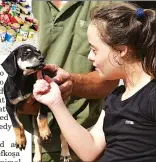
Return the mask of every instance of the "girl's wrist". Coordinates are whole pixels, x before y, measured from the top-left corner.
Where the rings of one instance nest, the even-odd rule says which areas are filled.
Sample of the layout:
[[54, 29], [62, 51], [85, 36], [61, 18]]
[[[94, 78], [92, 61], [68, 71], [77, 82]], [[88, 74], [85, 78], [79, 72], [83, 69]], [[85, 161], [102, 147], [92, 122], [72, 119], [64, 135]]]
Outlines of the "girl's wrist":
[[50, 105], [47, 106], [51, 109], [49, 110], [53, 111], [55, 109], [59, 108], [64, 106], [64, 103], [62, 99], [58, 100], [60, 101], [55, 101]]

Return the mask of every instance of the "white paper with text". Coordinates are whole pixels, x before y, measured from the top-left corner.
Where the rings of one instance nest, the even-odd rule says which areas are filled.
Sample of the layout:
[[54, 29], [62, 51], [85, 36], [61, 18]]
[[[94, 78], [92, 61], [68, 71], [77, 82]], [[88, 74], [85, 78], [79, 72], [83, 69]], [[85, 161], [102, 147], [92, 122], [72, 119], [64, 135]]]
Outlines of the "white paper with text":
[[[1, 66], [0, 67], [0, 162], [31, 162], [32, 160], [32, 135], [26, 131], [25, 130], [26, 139], [27, 137], [27, 142], [26, 149], [22, 151], [21, 151], [15, 147], [15, 136], [12, 125], [10, 119], [10, 118], [6, 110], [6, 106], [5, 99], [3, 91], [4, 84], [7, 77], [7, 75]], [[0, 61], [4, 60], [6, 56], [0, 56]]]

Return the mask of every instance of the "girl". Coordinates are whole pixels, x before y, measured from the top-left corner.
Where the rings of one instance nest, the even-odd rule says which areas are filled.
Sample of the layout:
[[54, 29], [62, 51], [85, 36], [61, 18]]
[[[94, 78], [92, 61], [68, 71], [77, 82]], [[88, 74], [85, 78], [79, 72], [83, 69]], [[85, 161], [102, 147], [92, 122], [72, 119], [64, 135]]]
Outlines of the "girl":
[[153, 10], [137, 8], [131, 4], [122, 2], [113, 2], [106, 6], [99, 6], [92, 11], [91, 20], [88, 30], [88, 39], [91, 47], [91, 51], [88, 57], [92, 62], [99, 74], [109, 80], [123, 79], [124, 85], [117, 88], [107, 97], [105, 105], [97, 122], [90, 132], [78, 124], [71, 115], [64, 104], [58, 85], [51, 79], [47, 75], [44, 80], [42, 79], [38, 80], [34, 86], [34, 97], [40, 102], [48, 106], [54, 114], [62, 132], [70, 146], [83, 161], [93, 161], [101, 155], [100, 162], [156, 162], [156, 105], [156, 80], [154, 79], [156, 76], [156, 14]]

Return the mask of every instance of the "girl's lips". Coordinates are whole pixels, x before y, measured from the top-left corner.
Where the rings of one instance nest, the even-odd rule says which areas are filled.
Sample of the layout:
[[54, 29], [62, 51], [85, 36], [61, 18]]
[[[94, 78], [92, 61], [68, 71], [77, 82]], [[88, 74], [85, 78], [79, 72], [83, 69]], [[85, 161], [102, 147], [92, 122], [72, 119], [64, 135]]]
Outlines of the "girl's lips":
[[95, 68], [95, 72], [96, 70], [99, 74], [100, 73], [102, 72], [97, 68]]
[[95, 71], [99, 71], [99, 70], [94, 64], [93, 66], [95, 67]]
[[97, 68], [94, 69], [97, 71], [99, 71], [99, 69]]

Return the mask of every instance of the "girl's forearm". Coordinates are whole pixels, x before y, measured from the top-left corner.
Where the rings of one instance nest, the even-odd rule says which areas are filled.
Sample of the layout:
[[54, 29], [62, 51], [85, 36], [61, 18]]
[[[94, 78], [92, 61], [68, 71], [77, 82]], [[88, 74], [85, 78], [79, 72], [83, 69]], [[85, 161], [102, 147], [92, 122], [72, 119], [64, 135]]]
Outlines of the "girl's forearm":
[[96, 146], [93, 138], [89, 131], [87, 130], [78, 123], [72, 116], [66, 107], [63, 102], [60, 104], [58, 104], [54, 107], [50, 107], [55, 117], [62, 132], [65, 138], [70, 146], [79, 157], [84, 161], [93, 161], [98, 155], [98, 153], [96, 151]]

